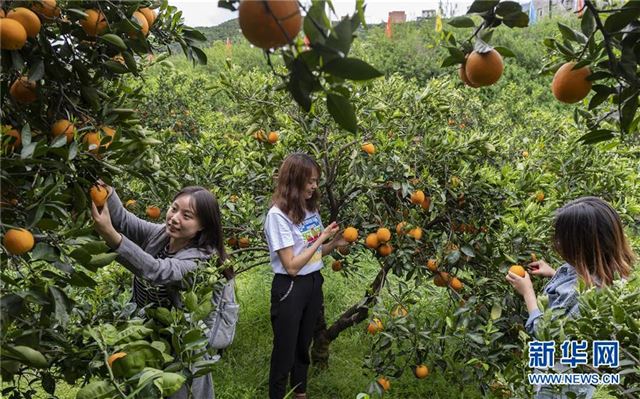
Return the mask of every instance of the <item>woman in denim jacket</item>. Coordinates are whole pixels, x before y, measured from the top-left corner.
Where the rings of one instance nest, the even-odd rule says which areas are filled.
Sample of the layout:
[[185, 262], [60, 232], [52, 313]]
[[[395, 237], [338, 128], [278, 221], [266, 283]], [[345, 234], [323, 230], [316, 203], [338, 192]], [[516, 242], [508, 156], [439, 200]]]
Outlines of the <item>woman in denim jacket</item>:
[[[543, 290], [543, 294], [548, 296], [549, 307], [563, 309], [567, 317], [575, 317], [579, 314], [577, 285], [580, 278], [589, 286], [601, 287], [612, 284], [616, 273], [623, 278], [629, 277], [635, 257], [624, 234], [621, 221], [617, 213], [607, 202], [595, 197], [583, 197], [570, 202], [556, 212], [554, 227], [554, 248], [566, 263], [556, 270], [542, 260], [530, 263], [527, 268], [531, 274], [550, 278]], [[537, 306], [537, 300], [529, 274], [525, 273], [524, 278], [509, 272], [506, 279], [523, 298], [527, 307], [529, 315], [525, 328], [530, 335], [537, 336], [537, 325], [542, 313]], [[570, 391], [579, 399], [590, 399], [596, 388], [590, 385], [566, 385], [559, 390], [547, 385], [536, 386], [536, 399], [549, 399], [575, 397], [567, 395]]]

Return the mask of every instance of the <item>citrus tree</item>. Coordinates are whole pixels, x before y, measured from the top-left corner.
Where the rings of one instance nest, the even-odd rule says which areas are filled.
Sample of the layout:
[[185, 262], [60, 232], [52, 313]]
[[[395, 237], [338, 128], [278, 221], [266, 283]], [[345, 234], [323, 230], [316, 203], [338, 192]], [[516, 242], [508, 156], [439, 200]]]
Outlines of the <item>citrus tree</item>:
[[[155, 146], [159, 143], [140, 121], [139, 107], [143, 98], [130, 84], [143, 76], [145, 68], [157, 62], [171, 43], [178, 43], [187, 57], [195, 63], [207, 62], [204, 53], [195, 45], [205, 37], [181, 22], [181, 12], [164, 2], [93, 2], [44, 0], [3, 3], [0, 24], [2, 52], [1, 92], [2, 144], [2, 228], [3, 232], [1, 317], [2, 379], [8, 386], [2, 392], [10, 397], [32, 397], [36, 385], [53, 396], [58, 382], [89, 384], [80, 390], [77, 397], [124, 396], [144, 392], [147, 397], [168, 395], [212, 367], [206, 356], [206, 340], [198, 323], [211, 308], [210, 301], [196, 299], [210, 297], [215, 268], [193, 280], [203, 282], [186, 291], [184, 312], [158, 309], [147, 323], [135, 316], [127, 300], [99, 301], [92, 299], [99, 287], [97, 271], [114, 261], [115, 255], [92, 233], [88, 201], [103, 206], [106, 190], [91, 186], [100, 178], [109, 183], [115, 175], [134, 176], [149, 182], [162, 192], [174, 189], [166, 173], [159, 169], [159, 156]], [[160, 212], [151, 208], [148, 217], [157, 218]], [[175, 339], [165, 339], [169, 332]]]

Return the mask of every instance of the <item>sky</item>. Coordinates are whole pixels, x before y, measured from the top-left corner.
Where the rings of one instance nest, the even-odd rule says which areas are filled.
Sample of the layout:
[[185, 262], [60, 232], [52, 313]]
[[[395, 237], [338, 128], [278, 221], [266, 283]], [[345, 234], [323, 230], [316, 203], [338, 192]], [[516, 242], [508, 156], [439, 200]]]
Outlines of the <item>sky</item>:
[[[169, 0], [170, 4], [181, 10], [186, 24], [190, 26], [214, 26], [230, 19], [237, 18], [237, 12], [233, 12], [217, 7], [217, 0]], [[365, 14], [367, 23], [373, 23], [386, 22], [389, 11], [405, 11], [409, 20], [414, 20], [421, 15], [422, 10], [438, 8], [439, 0], [407, 0], [403, 1], [383, 0], [364, 0], [367, 5]], [[353, 13], [355, 9], [355, 0], [334, 0], [333, 4], [338, 16], [342, 16]], [[457, 15], [463, 13], [472, 0], [443, 0], [443, 3], [448, 3], [458, 7]], [[303, 4], [310, 2], [303, 0]]]

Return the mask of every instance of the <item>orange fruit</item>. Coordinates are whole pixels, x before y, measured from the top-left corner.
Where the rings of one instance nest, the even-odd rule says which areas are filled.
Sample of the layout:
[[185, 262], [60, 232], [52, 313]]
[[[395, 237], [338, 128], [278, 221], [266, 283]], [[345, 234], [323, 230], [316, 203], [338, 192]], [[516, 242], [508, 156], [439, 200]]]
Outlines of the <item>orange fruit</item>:
[[376, 234], [379, 242], [384, 243], [390, 240], [391, 238], [391, 234], [390, 230], [384, 227], [382, 227], [378, 229]]
[[398, 223], [396, 227], [396, 231], [398, 235], [402, 235], [406, 233], [405, 229], [406, 229], [407, 222], [401, 221], [403, 222]]
[[147, 21], [149, 28], [153, 25], [157, 17], [155, 11], [147, 7], [144, 7], [137, 10], [144, 16]]
[[160, 218], [161, 214], [161, 211], [159, 207], [153, 205], [146, 207], [146, 214], [149, 218], [153, 219], [157, 219]]
[[413, 204], [421, 205], [425, 200], [425, 195], [423, 191], [422, 190], [418, 190], [414, 192], [411, 195], [410, 199]]
[[523, 158], [528, 158], [529, 156], [529, 152], [525, 150], [524, 152], [523, 150], [521, 154]]
[[450, 279], [449, 285], [450, 287], [457, 292], [461, 291], [464, 285], [463, 284], [458, 278], [454, 277]]
[[389, 255], [393, 252], [393, 248], [390, 244], [386, 243], [381, 245], [377, 248], [377, 250], [379, 255], [385, 257]]
[[278, 141], [279, 137], [279, 136], [278, 132], [273, 131], [271, 132], [270, 132], [267, 138], [267, 140], [270, 144], [274, 144]]
[[117, 352], [109, 356], [108, 360], [107, 360], [109, 367], [112, 367], [113, 363], [117, 360], [126, 356], [127, 356], [127, 353], [125, 352]]
[[377, 318], [374, 317], [370, 322], [368, 326], [367, 325], [367, 330], [369, 334], [374, 335], [379, 332], [383, 330], [383, 325], [381, 321]]
[[141, 12], [137, 11], [135, 11], [132, 16], [141, 28], [140, 31], [136, 30], [132, 30], [129, 34], [130, 37], [135, 37], [139, 35], [141, 33], [143, 37], [147, 36], [149, 32], [149, 25], [145, 16]]
[[[471, 82], [468, 78], [466, 72], [466, 61], [468, 57], [466, 57], [464, 63], [462, 63], [458, 71], [459, 76], [462, 81], [468, 86], [474, 88], [480, 87], [479, 86]], [[455, 125], [455, 121], [452, 125], [451, 123], [450, 126]]]
[[371, 233], [369, 234], [368, 234], [365, 240], [365, 244], [368, 248], [375, 249], [380, 245], [378, 237], [376, 233]]
[[21, 136], [20, 132], [16, 129], [10, 129], [3, 133], [3, 136], [10, 136], [14, 138], [12, 139], [2, 138], [3, 144], [3, 150], [6, 150], [10, 152], [17, 150], [21, 147]]
[[116, 131], [114, 128], [107, 126], [102, 126], [100, 129], [102, 133], [104, 133], [105, 136], [110, 137], [110, 140], [104, 144], [104, 148], [108, 148], [114, 140], [115, 139]]
[[95, 132], [87, 132], [83, 137], [83, 142], [87, 147], [89, 152], [94, 153], [94, 154], [98, 152], [101, 140], [99, 133]]
[[238, 244], [240, 248], [245, 248], [249, 247], [250, 242], [248, 237], [242, 237], [238, 240]]
[[[10, 94], [14, 101], [19, 103], [28, 104], [33, 102], [37, 99], [36, 88], [36, 82], [28, 80], [27, 76], [21, 76], [13, 82], [10, 88]], [[6, 21], [16, 21], [5, 19], [0, 19], [0, 23], [4, 23]]]
[[49, 19], [60, 16], [60, 10], [56, 4], [56, 0], [42, 0], [38, 2], [34, 2], [31, 8], [33, 11], [42, 16]]
[[427, 210], [429, 210], [431, 202], [431, 200], [430, 196], [426, 196], [424, 201], [421, 204], [422, 209]]
[[423, 364], [419, 364], [414, 370], [414, 374], [418, 379], [422, 379], [426, 378], [429, 374], [429, 370], [427, 366]]
[[437, 270], [437, 261], [434, 259], [429, 259], [427, 262], [427, 269], [433, 272], [436, 272]]
[[5, 234], [3, 238], [3, 244], [8, 253], [14, 255], [21, 255], [31, 250], [34, 246], [35, 242], [34, 237], [31, 232], [25, 229], [9, 229]]
[[350, 252], [350, 250], [348, 246], [342, 246], [338, 248], [338, 252], [342, 255], [345, 256], [349, 254]]
[[343, 237], [347, 242], [351, 243], [357, 240], [358, 236], [358, 230], [353, 227], [348, 227], [344, 230], [343, 235]]
[[416, 240], [420, 240], [422, 236], [422, 230], [420, 227], [416, 227], [412, 229], [407, 233], [407, 234], [412, 237]]
[[230, 247], [235, 248], [238, 244], [238, 239], [236, 237], [232, 237], [227, 240], [227, 243]]
[[403, 317], [407, 315], [408, 313], [407, 309], [402, 305], [400, 304], [398, 304], [392, 309], [391, 314], [394, 317]]
[[107, 21], [105, 15], [101, 11], [94, 9], [88, 9], [84, 11], [87, 15], [85, 19], [80, 21], [81, 26], [87, 35], [91, 37], [94, 37], [100, 34], [106, 30], [108, 26]]
[[341, 270], [342, 268], [342, 262], [339, 260], [337, 260], [333, 262], [331, 268], [332, 266], [332, 270], [337, 272]]
[[67, 137], [66, 138], [67, 143], [70, 143], [73, 139], [76, 132], [76, 128], [73, 123], [65, 119], [60, 119], [53, 124], [51, 128], [51, 135], [55, 138], [63, 134]]
[[593, 83], [586, 78], [592, 74], [588, 66], [573, 70], [576, 62], [567, 62], [558, 69], [554, 76], [552, 83], [552, 91], [555, 97], [560, 101], [566, 103], [575, 103], [585, 98], [591, 90]]
[[248, 41], [257, 47], [264, 49], [274, 48], [283, 46], [293, 41], [298, 34], [302, 26], [302, 18], [297, 0], [266, 0], [262, 1], [242, 0], [239, 5], [238, 12], [239, 23], [242, 33]]
[[137, 205], [137, 201], [133, 199], [126, 200], [125, 207], [130, 209], [136, 207]]
[[99, 185], [95, 185], [90, 188], [90, 195], [93, 202], [98, 208], [103, 207], [106, 202], [108, 194], [108, 190], [104, 187]]
[[[34, 38], [39, 32], [41, 28], [41, 23], [38, 17], [34, 12], [27, 8], [23, 7], [18, 7], [14, 9], [9, 11], [6, 17], [14, 20], [20, 23], [24, 28], [27, 34], [27, 37]], [[3, 38], [4, 41], [4, 35]]]
[[479, 86], [488, 86], [493, 84], [498, 81], [502, 74], [504, 67], [502, 57], [496, 50], [492, 50], [486, 53], [479, 53], [475, 51], [472, 52], [467, 59], [465, 66], [465, 71], [467, 79], [474, 85]]
[[364, 143], [363, 145], [362, 143], [361, 149], [368, 154], [371, 155], [375, 154], [376, 148], [375, 150], [375, 146], [371, 143]]
[[439, 287], [445, 287], [447, 286], [449, 281], [450, 281], [450, 277], [449, 273], [445, 272], [438, 272], [434, 277], [434, 284]]
[[389, 390], [390, 388], [390, 382], [387, 378], [383, 377], [379, 377], [377, 380], [377, 382], [380, 386], [385, 392]]
[[509, 272], [513, 273], [519, 276], [524, 278], [526, 274], [526, 272], [523, 266], [519, 265], [513, 265], [509, 268]]
[[535, 198], [537, 202], [541, 202], [545, 199], [545, 195], [543, 191], [539, 191], [535, 193]]
[[19, 50], [24, 46], [27, 40], [27, 32], [23, 25], [15, 19], [3, 18], [0, 21], [0, 48], [4, 50]]

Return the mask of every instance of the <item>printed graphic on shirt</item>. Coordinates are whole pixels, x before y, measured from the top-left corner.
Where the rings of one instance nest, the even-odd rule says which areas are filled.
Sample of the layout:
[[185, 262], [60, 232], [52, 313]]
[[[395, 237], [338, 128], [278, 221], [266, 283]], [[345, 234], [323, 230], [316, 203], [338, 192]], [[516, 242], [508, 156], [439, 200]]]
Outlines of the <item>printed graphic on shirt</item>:
[[[303, 239], [307, 242], [306, 248], [310, 247], [320, 236], [322, 232], [322, 226], [319, 217], [316, 215], [312, 215], [304, 220], [303, 223], [298, 226]], [[320, 246], [312, 257], [306, 264], [310, 264], [321, 261], [322, 255]]]

